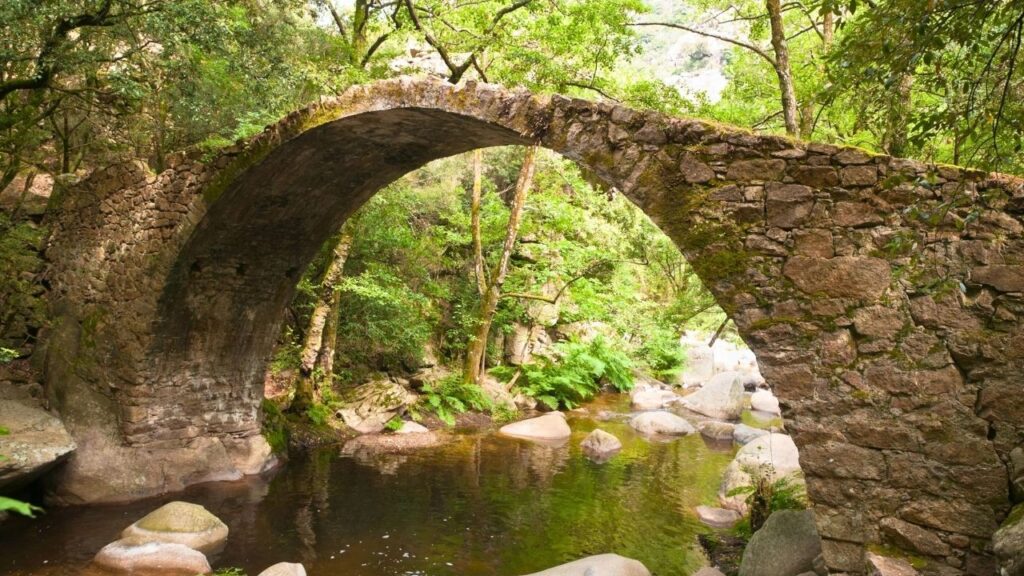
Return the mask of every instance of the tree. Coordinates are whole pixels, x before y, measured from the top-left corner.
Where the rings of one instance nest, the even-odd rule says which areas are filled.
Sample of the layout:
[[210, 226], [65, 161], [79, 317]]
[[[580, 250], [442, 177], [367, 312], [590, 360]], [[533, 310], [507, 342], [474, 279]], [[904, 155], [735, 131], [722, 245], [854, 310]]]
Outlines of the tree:
[[479, 153], [474, 154], [474, 179], [471, 211], [473, 215], [474, 272], [481, 298], [479, 306], [476, 329], [469, 342], [465, 356], [464, 383], [478, 384], [484, 365], [485, 355], [491, 326], [508, 272], [510, 259], [515, 245], [523, 209], [525, 205], [528, 192], [533, 183], [537, 147], [529, 146], [526, 150], [512, 199], [509, 205], [509, 214], [505, 238], [496, 268], [492, 271], [488, 271], [483, 258], [479, 215], [481, 196], [481, 157]]
[[[656, 22], [648, 21], [634, 22], [633, 26], [659, 26], [677, 29], [726, 42], [754, 54], [770, 65], [776, 77], [781, 109], [777, 114], [781, 114], [786, 132], [792, 136], [801, 137], [801, 114], [794, 79], [793, 67], [790, 54], [790, 41], [811, 31], [816, 31], [823, 40], [831, 40], [831, 20], [825, 18], [819, 19], [808, 6], [799, 1], [782, 4], [780, 0], [765, 0], [763, 6], [752, 0], [738, 3], [712, 0], [698, 3], [698, 7], [714, 13], [706, 22], [696, 25], [678, 22]], [[787, 25], [785, 17], [786, 12], [799, 14], [798, 18], [806, 18], [810, 24], [791, 35], [786, 34]], [[747, 39], [708, 29], [741, 22], [747, 24]], [[760, 43], [767, 30], [768, 47]]]

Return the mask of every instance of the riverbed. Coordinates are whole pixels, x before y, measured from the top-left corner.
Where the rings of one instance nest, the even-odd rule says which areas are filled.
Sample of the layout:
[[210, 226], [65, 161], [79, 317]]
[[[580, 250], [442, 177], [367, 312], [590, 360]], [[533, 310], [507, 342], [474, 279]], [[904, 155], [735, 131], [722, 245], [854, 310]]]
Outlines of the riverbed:
[[[17, 518], [0, 525], [0, 574], [22, 576], [65, 576], [82, 574], [91, 557], [129, 524], [166, 501], [185, 500], [203, 505], [229, 525], [230, 535], [224, 552], [209, 556], [213, 568], [239, 567], [251, 576], [279, 561], [302, 562], [312, 576], [512, 576], [534, 572], [587, 555], [611, 552], [638, 559], [659, 576], [688, 575], [706, 563], [696, 535], [709, 531], [697, 519], [693, 509], [700, 504], [714, 505], [721, 475], [736, 451], [729, 445], [710, 444], [698, 434], [674, 439], [640, 437], [627, 424], [628, 396], [606, 395], [567, 416], [574, 436], [562, 446], [548, 446], [498, 436], [493, 430], [452, 432], [445, 444], [400, 455], [358, 452], [348, 456], [337, 445], [294, 457], [270, 477], [195, 486], [184, 493], [123, 505], [52, 509], [35, 520]], [[594, 464], [580, 453], [579, 442], [597, 426], [621, 438], [624, 450], [605, 464]]]

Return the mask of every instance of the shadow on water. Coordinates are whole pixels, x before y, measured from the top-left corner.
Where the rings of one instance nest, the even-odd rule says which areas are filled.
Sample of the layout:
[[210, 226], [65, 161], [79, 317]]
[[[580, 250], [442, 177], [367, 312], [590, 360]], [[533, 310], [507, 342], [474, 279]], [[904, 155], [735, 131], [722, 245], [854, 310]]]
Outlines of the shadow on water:
[[[704, 563], [695, 535], [706, 531], [693, 514], [694, 506], [713, 503], [722, 471], [732, 458], [733, 450], [711, 449], [698, 434], [676, 440], [653, 441], [638, 436], [621, 420], [598, 422], [591, 416], [601, 409], [625, 410], [628, 399], [600, 398], [586, 414], [570, 413], [573, 440], [561, 447], [540, 446], [487, 433], [455, 434], [447, 444], [406, 454], [359, 454], [345, 457], [337, 447], [295, 458], [270, 480], [207, 484], [170, 497], [118, 506], [54, 509], [36, 521], [14, 520], [0, 527], [0, 574], [30, 576], [75, 574], [126, 526], [166, 500], [184, 499], [202, 504], [227, 523], [231, 531], [225, 551], [209, 559], [214, 567], [243, 567], [251, 576], [277, 561], [301, 562], [316, 576], [369, 576], [418, 575], [511, 576], [536, 571], [589, 554], [612, 552], [639, 559], [658, 576], [689, 574]], [[581, 455], [578, 442], [597, 426], [623, 439], [623, 451], [606, 464], [594, 464]]]

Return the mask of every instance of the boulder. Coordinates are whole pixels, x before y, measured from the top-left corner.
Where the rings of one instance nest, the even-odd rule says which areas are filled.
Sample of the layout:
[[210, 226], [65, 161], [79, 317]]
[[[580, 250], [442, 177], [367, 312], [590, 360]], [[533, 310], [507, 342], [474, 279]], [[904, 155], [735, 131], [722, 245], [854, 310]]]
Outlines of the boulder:
[[398, 383], [386, 379], [382, 379], [363, 384], [346, 396], [346, 405], [336, 413], [346, 425], [361, 433], [376, 433], [384, 430], [388, 422], [398, 414], [399, 410], [416, 401], [416, 395], [410, 392]]
[[514, 411], [516, 410], [516, 399], [511, 393], [507, 384], [503, 383], [493, 376], [489, 375], [484, 375], [481, 380], [480, 386], [483, 393], [491, 402], [495, 406]]
[[499, 432], [506, 436], [533, 440], [552, 441], [568, 439], [571, 435], [571, 430], [566, 422], [564, 414], [558, 412], [552, 412], [542, 416], [528, 419], [506, 425], [500, 428]]
[[121, 535], [122, 539], [139, 543], [146, 543], [150, 542], [180, 544], [205, 553], [216, 552], [222, 548], [227, 538], [229, 530], [225, 524], [202, 506], [185, 502], [175, 501], [164, 505], [148, 514], [125, 529]]
[[682, 345], [686, 348], [687, 358], [682, 375], [682, 379], [684, 387], [690, 387], [699, 386], [710, 380], [714, 373], [714, 354], [711, 348], [707, 347], [705, 343], [691, 343], [687, 346], [688, 341], [684, 340]]
[[303, 564], [295, 563], [280, 562], [271, 566], [259, 573], [259, 576], [306, 576], [307, 574]]
[[167, 542], [146, 542], [130, 539], [121, 539], [102, 548], [92, 562], [103, 568], [117, 572], [128, 573], [134, 576], [192, 576], [211, 572], [211, 568], [204, 554], [183, 544]]
[[795, 444], [790, 436], [778, 433], [770, 433], [756, 438], [742, 447], [737, 453], [734, 462], [745, 468], [755, 468], [767, 465], [772, 466], [776, 478], [800, 471], [799, 453]]
[[821, 539], [816, 529], [813, 510], [780, 510], [771, 514], [764, 526], [753, 535], [745, 548], [740, 565], [739, 576], [790, 576], [814, 571], [816, 558], [822, 553]]
[[704, 567], [697, 571], [693, 576], [726, 576], [721, 571], [716, 568], [708, 566], [710, 567]]
[[733, 527], [742, 517], [737, 511], [728, 509], [711, 507], [702, 505], [696, 508], [696, 512], [699, 520], [706, 525], [715, 528], [725, 529]]
[[686, 420], [672, 413], [665, 411], [653, 411], [640, 413], [631, 418], [629, 424], [640, 433], [650, 435], [686, 435], [695, 432], [693, 426]]
[[410, 421], [403, 421], [401, 427], [394, 431], [395, 434], [415, 434], [428, 433], [431, 431], [424, 426], [416, 422]]
[[772, 392], [768, 390], [756, 390], [751, 396], [751, 409], [777, 415], [781, 414], [779, 402]]
[[9, 434], [0, 436], [0, 455], [5, 456], [0, 461], [0, 491], [9, 492], [20, 488], [31, 482], [60, 462], [67, 458], [76, 448], [76, 444], [59, 419], [39, 408], [32, 407], [12, 400], [0, 400], [0, 424], [8, 430]]
[[993, 550], [1000, 561], [1002, 573], [1007, 576], [1024, 576], [1024, 504], [1018, 504], [1011, 512], [1008, 517], [992, 537]]
[[613, 435], [600, 429], [595, 429], [582, 441], [581, 446], [582, 452], [590, 459], [597, 462], [602, 462], [606, 461], [616, 454], [622, 447], [621, 441]]
[[708, 439], [720, 441], [732, 441], [735, 433], [735, 426], [731, 423], [708, 420], [698, 424], [697, 427], [701, 434]]
[[919, 576], [919, 573], [915, 570], [911, 564], [904, 559], [883, 556], [869, 552], [867, 555], [868, 569], [867, 576]]
[[647, 388], [631, 391], [631, 404], [634, 409], [639, 410], [655, 410], [663, 408], [677, 401], [680, 397], [671, 391], [667, 390]]
[[650, 576], [650, 572], [643, 564], [638, 561], [620, 556], [616, 554], [603, 554], [588, 557], [539, 572], [533, 573], [526, 576]]
[[733, 438], [735, 442], [741, 446], [745, 445], [757, 438], [769, 434], [768, 430], [756, 428], [741, 423], [736, 425], [733, 430]]
[[696, 392], [688, 396], [683, 397], [680, 401], [682, 405], [691, 410], [712, 418], [724, 420], [734, 420], [739, 418], [743, 411], [744, 389], [739, 372], [725, 372], [716, 375]]
[[1024, 446], [1019, 446], [1010, 452], [1011, 495], [1015, 503], [1024, 501]]

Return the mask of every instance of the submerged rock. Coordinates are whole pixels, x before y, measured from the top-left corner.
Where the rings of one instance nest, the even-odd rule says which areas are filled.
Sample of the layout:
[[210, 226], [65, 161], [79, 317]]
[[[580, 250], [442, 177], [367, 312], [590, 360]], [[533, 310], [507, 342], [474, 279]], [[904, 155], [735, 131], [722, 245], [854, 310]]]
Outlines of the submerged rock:
[[503, 426], [499, 431], [501, 434], [512, 437], [536, 440], [548, 441], [565, 440], [571, 436], [571, 430], [566, 422], [564, 414], [558, 412], [552, 412], [539, 417], [531, 418]]
[[306, 576], [307, 574], [303, 564], [295, 563], [280, 562], [271, 566], [259, 573], [259, 576]]
[[741, 519], [741, 515], [737, 511], [733, 510], [706, 506], [697, 506], [696, 511], [699, 520], [706, 525], [715, 528], [731, 528]]
[[539, 572], [533, 573], [525, 576], [650, 576], [649, 570], [639, 561], [631, 559], [615, 554], [602, 554], [588, 557]]
[[0, 490], [7, 492], [23, 487], [69, 456], [76, 449], [76, 444], [59, 419], [39, 408], [31, 407], [12, 400], [0, 400], [0, 423], [10, 431], [8, 435], [0, 436], [0, 454], [5, 455], [0, 461]]
[[737, 420], [743, 412], [743, 399], [744, 389], [739, 372], [724, 372], [715, 376], [696, 392], [681, 399], [680, 403], [689, 409], [709, 417], [724, 420]]
[[742, 423], [736, 425], [733, 430], [733, 438], [736, 443], [742, 446], [745, 445], [758, 438], [769, 434], [770, 432], [767, 430], [752, 427]]
[[687, 435], [695, 432], [693, 426], [686, 420], [672, 413], [664, 411], [653, 411], [638, 414], [630, 420], [630, 426], [642, 434], [651, 435], [661, 434], [662, 435]]
[[95, 564], [107, 569], [131, 574], [135, 576], [192, 576], [209, 573], [211, 568], [205, 554], [183, 544], [164, 542], [144, 542], [132, 539], [122, 539], [109, 544], [101, 549], [94, 559]]
[[205, 553], [215, 552], [222, 548], [228, 536], [229, 529], [222, 521], [201, 506], [185, 502], [175, 501], [156, 509], [128, 527], [121, 534], [123, 540], [141, 543], [155, 542], [180, 544]]
[[584, 454], [590, 459], [597, 462], [603, 462], [609, 459], [622, 449], [622, 443], [618, 438], [611, 434], [600, 429], [595, 429], [581, 442], [581, 448]]
[[816, 528], [813, 511], [808, 510], [780, 510], [771, 514], [764, 526], [752, 536], [743, 554], [738, 576], [792, 576], [809, 572], [816, 572], [816, 559], [822, 554], [821, 539]]
[[733, 440], [735, 432], [735, 426], [730, 423], [709, 420], [698, 424], [697, 427], [702, 435], [712, 440], [727, 441]]
[[655, 388], [646, 388], [636, 389], [631, 394], [631, 404], [635, 410], [656, 410], [667, 406], [677, 401], [680, 397], [672, 391]]

